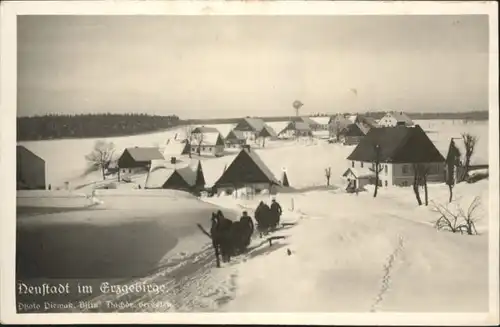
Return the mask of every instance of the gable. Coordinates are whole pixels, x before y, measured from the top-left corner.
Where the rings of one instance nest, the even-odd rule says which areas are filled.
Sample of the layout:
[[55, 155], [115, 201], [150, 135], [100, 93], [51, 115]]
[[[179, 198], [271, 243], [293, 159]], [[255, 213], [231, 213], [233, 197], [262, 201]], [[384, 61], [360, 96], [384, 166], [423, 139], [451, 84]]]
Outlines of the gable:
[[252, 155], [246, 150], [242, 150], [227, 168], [219, 179], [215, 184], [216, 186], [223, 185], [232, 185], [239, 186], [254, 183], [271, 183], [278, 184], [278, 182], [269, 170], [256, 155]]
[[165, 182], [162, 186], [162, 188], [167, 189], [187, 189], [191, 188], [191, 184], [190, 186], [177, 170], [175, 170]]

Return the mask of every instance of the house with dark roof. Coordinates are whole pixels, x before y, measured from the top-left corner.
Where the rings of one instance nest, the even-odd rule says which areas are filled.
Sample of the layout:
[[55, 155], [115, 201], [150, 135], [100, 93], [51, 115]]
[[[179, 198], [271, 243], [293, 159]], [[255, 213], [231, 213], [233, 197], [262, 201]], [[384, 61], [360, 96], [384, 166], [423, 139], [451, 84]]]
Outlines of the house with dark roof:
[[239, 123], [233, 128], [233, 130], [242, 132], [247, 140], [255, 140], [260, 137], [268, 137], [273, 139], [277, 138], [277, 132], [268, 125], [262, 119], [258, 118], [253, 118], [247, 117], [242, 119], [241, 119]]
[[257, 193], [265, 189], [272, 193], [280, 183], [279, 182], [269, 168], [255, 152], [249, 146], [245, 146], [238, 154], [231, 163], [224, 171], [218, 180], [213, 184], [219, 194], [223, 191], [229, 193], [242, 188], [247, 188]]
[[379, 120], [378, 124], [381, 126], [388, 127], [400, 125], [409, 126], [413, 126], [414, 124], [413, 122], [408, 115], [401, 111], [397, 112], [398, 111], [391, 111], [393, 112], [389, 112]]
[[134, 147], [130, 148], [126, 148], [121, 155], [118, 160], [118, 166], [121, 173], [130, 174], [134, 174], [138, 173], [147, 172], [153, 161], [159, 160], [163, 161], [165, 159], [163, 155], [157, 147]]
[[281, 137], [287, 138], [298, 137], [308, 137], [312, 136], [312, 130], [310, 125], [304, 122], [300, 121], [290, 121], [286, 127], [281, 131], [277, 134]]
[[33, 152], [29, 150], [25, 147], [17, 144], [16, 151], [16, 190], [44, 190], [46, 187], [46, 165], [44, 160]]
[[427, 167], [429, 172], [427, 178], [427, 182], [443, 182], [445, 178], [445, 174], [444, 170], [445, 160], [443, 156], [420, 126], [409, 127], [402, 125], [392, 127], [384, 127], [371, 129], [347, 158], [349, 160], [351, 169], [356, 169], [363, 173], [374, 168], [377, 155], [382, 168], [379, 177], [381, 185], [385, 186], [389, 186], [393, 185], [402, 186], [412, 185], [414, 176], [414, 164], [423, 164]]
[[242, 131], [238, 131], [233, 129], [228, 134], [225, 139], [225, 144], [227, 148], [241, 148], [245, 143], [246, 145], [246, 139], [244, 134]]

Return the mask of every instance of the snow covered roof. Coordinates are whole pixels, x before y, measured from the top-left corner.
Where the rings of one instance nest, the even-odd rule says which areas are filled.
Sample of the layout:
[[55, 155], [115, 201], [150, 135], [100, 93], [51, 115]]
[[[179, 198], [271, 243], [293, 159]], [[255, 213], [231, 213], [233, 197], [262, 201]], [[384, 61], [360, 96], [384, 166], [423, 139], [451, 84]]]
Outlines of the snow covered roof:
[[259, 118], [244, 118], [245, 121], [251, 126], [254, 131], [260, 131], [264, 128], [265, 124], [264, 120], [263, 120]]
[[[202, 145], [208, 146], [223, 145], [223, 142], [221, 134], [217, 131], [218, 132], [206, 132], [200, 133], [202, 136]], [[196, 136], [193, 141], [193, 143], [195, 146], [198, 142]]]
[[393, 127], [372, 128], [364, 138], [360, 142], [347, 159], [356, 161], [373, 162], [376, 157], [375, 145], [380, 146], [380, 162], [387, 162], [415, 163], [436, 162], [443, 162], [444, 158], [420, 126], [410, 127], [402, 125]]
[[[216, 182], [215, 185], [221, 185], [230, 184], [232, 185], [248, 183], [263, 183], [261, 182], [280, 184], [269, 168], [255, 152], [244, 147], [238, 154]], [[250, 162], [254, 162], [253, 166]]]
[[189, 153], [189, 146], [187, 142], [183, 142], [176, 140], [168, 139], [165, 143], [163, 150], [163, 154], [164, 158], [168, 160], [172, 157], [175, 157], [183, 155]]
[[132, 148], [126, 148], [125, 151], [127, 151], [134, 160], [138, 162], [142, 162], [154, 160], [160, 160], [164, 159], [163, 155], [162, 155], [157, 147], [134, 147]]
[[308, 124], [306, 125], [313, 126], [318, 125], [318, 123], [310, 118], [311, 117], [300, 117], [300, 121], [303, 123]]
[[214, 127], [200, 126], [193, 129], [192, 133], [219, 133], [218, 129]]
[[258, 136], [261, 137], [269, 137], [273, 138], [277, 137], [277, 134], [275, 130], [270, 126], [266, 124], [264, 124], [264, 125], [261, 131], [260, 131]]
[[311, 117], [309, 118], [317, 124], [321, 125], [325, 125], [329, 124], [330, 120], [330, 117], [326, 116], [322, 116], [318, 117]]
[[388, 114], [385, 115], [388, 116], [395, 118], [397, 122], [403, 122], [408, 125], [410, 126], [413, 125], [413, 122], [407, 114], [401, 111], [394, 111], [386, 113]]
[[152, 167], [147, 178], [146, 185], [147, 188], [161, 188], [165, 183], [172, 175], [175, 171], [190, 185], [194, 185], [196, 181], [196, 173], [198, 165], [201, 162], [198, 160], [192, 160], [189, 162], [184, 162], [173, 164], [166, 161], [162, 164], [159, 163]]
[[287, 126], [280, 132], [280, 134], [289, 130], [292, 130], [306, 132], [311, 131], [311, 128], [309, 124], [299, 121], [296, 122], [292, 121], [293, 122], [289, 122]]
[[364, 178], [375, 177], [375, 173], [371, 171], [366, 169], [364, 170], [359, 170], [352, 168], [348, 168], [343, 174], [342, 176], [347, 178], [348, 177], [352, 174], [355, 178]]
[[231, 130], [226, 137], [226, 140], [244, 140], [246, 139], [243, 132], [242, 131], [232, 130]]

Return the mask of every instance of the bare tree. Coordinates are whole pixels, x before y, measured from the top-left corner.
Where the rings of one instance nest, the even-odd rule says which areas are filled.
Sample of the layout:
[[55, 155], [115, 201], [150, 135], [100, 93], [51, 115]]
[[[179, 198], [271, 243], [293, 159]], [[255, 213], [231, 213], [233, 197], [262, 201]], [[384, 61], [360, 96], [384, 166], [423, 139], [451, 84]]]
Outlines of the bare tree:
[[422, 205], [422, 201], [420, 195], [419, 187], [421, 183], [418, 164], [413, 164], [414, 178], [413, 184], [413, 188], [416, 198], [418, 205], [420, 206]]
[[332, 121], [329, 125], [329, 136], [332, 137], [334, 136], [337, 142], [339, 142], [340, 135], [342, 131], [343, 128], [341, 123], [339, 121], [335, 120], [336, 121]]
[[194, 133], [193, 138], [197, 146], [197, 153], [199, 157], [201, 154], [201, 148], [203, 144], [204, 138], [204, 133], [200, 132], [198, 133]]
[[373, 163], [373, 167], [369, 168], [369, 170], [375, 173], [375, 186], [374, 195], [372, 196], [376, 197], [378, 192], [379, 182], [379, 174], [382, 170], [382, 168], [380, 162], [381, 148], [379, 144], [375, 144], [377, 145], [374, 145], [375, 155], [375, 159]]
[[101, 140], [95, 142], [93, 149], [91, 153], [85, 156], [85, 158], [89, 164], [90, 168], [94, 170], [102, 170], [102, 175], [104, 181], [105, 179], [105, 172], [112, 160], [115, 151], [115, 147], [112, 142], [108, 142]]
[[460, 206], [457, 209], [455, 213], [446, 206], [439, 204], [434, 203], [434, 211], [438, 212], [440, 216], [434, 223], [434, 227], [439, 230], [447, 230], [456, 233], [460, 232], [462, 234], [466, 233], [468, 235], [477, 235], [478, 233], [475, 224], [478, 219], [475, 215], [476, 210], [481, 205], [480, 197], [476, 196], [471, 203], [466, 213]]
[[462, 138], [465, 146], [464, 171], [465, 177], [468, 174], [470, 167], [471, 158], [474, 153], [475, 148], [478, 138], [468, 133], [462, 133]]
[[331, 171], [331, 167], [327, 167], [329, 168], [325, 168], [325, 175], [327, 182], [327, 186], [330, 186]]
[[[424, 202], [427, 207], [428, 205], [428, 194], [427, 179], [429, 172], [429, 166], [426, 165], [421, 163], [419, 163], [414, 165], [414, 169], [415, 169], [414, 173], [416, 177], [417, 183], [417, 187], [419, 186], [423, 186], [424, 190]], [[421, 205], [422, 204], [420, 200], [419, 205]], [[420, 196], [417, 197], [420, 198]], [[418, 193], [418, 188], [417, 191]]]
[[449, 190], [449, 203], [451, 203], [453, 198], [453, 189], [455, 185], [455, 178], [454, 174], [455, 170], [455, 166], [453, 162], [448, 162], [446, 165], [446, 181], [445, 181], [448, 186]]
[[189, 158], [193, 157], [192, 156], [192, 152], [191, 149], [193, 137], [193, 125], [184, 125], [185, 140], [189, 143]]

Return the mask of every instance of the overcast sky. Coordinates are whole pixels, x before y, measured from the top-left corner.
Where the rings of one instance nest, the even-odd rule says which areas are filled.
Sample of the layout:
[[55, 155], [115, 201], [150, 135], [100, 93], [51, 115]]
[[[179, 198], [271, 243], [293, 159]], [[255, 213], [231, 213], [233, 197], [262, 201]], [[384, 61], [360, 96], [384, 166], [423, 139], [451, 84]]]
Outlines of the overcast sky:
[[422, 112], [488, 110], [488, 16], [252, 16], [19, 16], [18, 23], [18, 117], [46, 113], [141, 112], [160, 114], [178, 114], [181, 118], [196, 117], [224, 117], [248, 115], [292, 115], [292, 102], [297, 99], [304, 103], [303, 113], [379, 110], [398, 110]]

